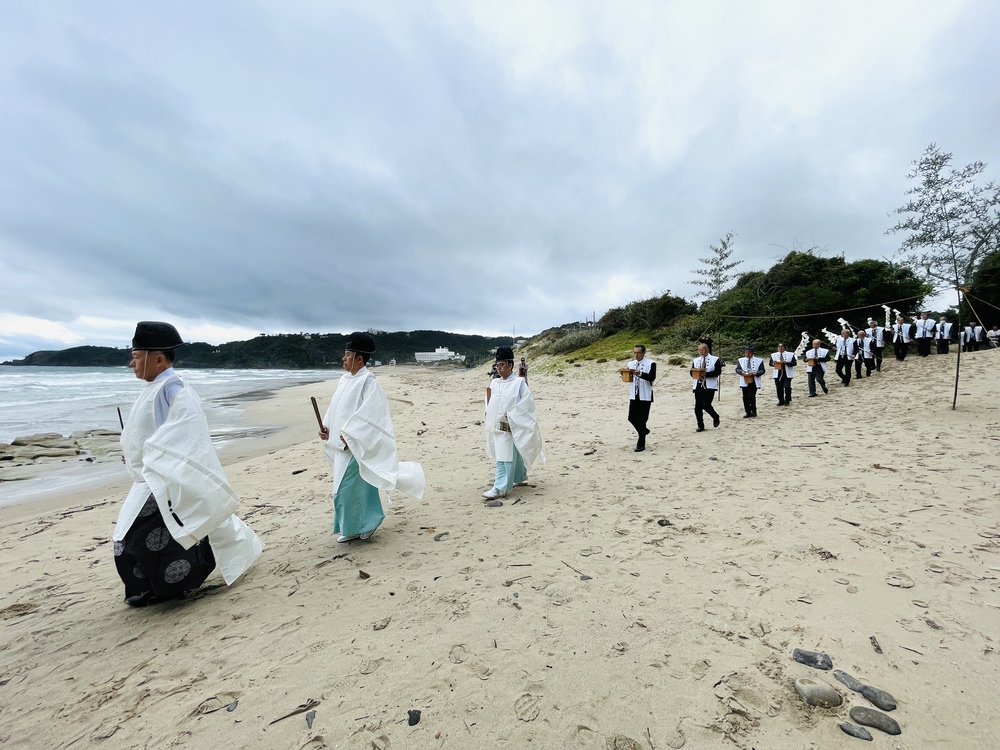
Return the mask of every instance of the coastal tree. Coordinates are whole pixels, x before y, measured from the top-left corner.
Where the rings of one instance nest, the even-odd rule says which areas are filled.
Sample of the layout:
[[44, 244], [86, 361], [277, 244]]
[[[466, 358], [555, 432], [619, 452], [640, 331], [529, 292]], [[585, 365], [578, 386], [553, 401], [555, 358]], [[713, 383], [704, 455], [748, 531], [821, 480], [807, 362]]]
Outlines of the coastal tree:
[[[931, 143], [916, 162], [907, 177], [917, 183], [905, 193], [910, 199], [894, 213], [905, 217], [887, 230], [887, 234], [906, 233], [899, 252], [904, 262], [926, 277], [955, 289], [961, 317], [962, 297], [982, 260], [1000, 246], [1000, 187], [991, 181], [983, 185], [977, 184], [977, 178], [984, 172], [985, 166], [981, 161], [973, 162], [960, 169], [951, 167], [953, 156]], [[961, 351], [958, 346], [953, 409], [957, 404]]]
[[743, 260], [729, 261], [735, 249], [733, 246], [735, 234], [730, 230], [719, 242], [718, 246], [709, 245], [711, 256], [699, 259], [703, 266], [692, 271], [700, 278], [693, 279], [691, 283], [701, 289], [694, 296], [704, 298], [709, 301], [714, 300], [740, 275], [732, 270], [742, 264]]

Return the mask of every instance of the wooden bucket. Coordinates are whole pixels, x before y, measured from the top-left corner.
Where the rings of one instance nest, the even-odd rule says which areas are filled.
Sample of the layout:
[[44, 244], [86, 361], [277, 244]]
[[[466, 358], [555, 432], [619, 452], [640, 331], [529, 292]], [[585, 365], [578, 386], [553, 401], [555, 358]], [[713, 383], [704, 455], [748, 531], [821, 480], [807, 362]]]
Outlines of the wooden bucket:
[[706, 371], [704, 369], [692, 368], [690, 372], [692, 379], [696, 381], [703, 379]]
[[742, 376], [745, 383], [750, 384], [755, 382], [755, 375], [750, 373], [743, 373]]
[[618, 370], [624, 383], [631, 383], [633, 380], [633, 375], [631, 371], [627, 368], [622, 368]]

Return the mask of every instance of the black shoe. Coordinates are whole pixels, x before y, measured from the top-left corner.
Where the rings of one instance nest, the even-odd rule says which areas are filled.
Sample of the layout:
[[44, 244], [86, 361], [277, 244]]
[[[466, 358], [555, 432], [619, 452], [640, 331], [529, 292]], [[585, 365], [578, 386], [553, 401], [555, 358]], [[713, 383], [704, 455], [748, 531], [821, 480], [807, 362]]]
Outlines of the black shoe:
[[187, 592], [181, 592], [173, 594], [158, 596], [151, 591], [147, 591], [140, 594], [129, 597], [125, 600], [128, 605], [132, 607], [139, 608], [183, 598]]
[[743, 418], [745, 419], [747, 418], [751, 418], [752, 416], [752, 414], [748, 413], [746, 414], [745, 414]]
[[721, 420], [718, 416], [713, 419], [713, 426], [714, 428], [718, 428], [720, 424]]
[[697, 427], [696, 432], [698, 432], [705, 431], [705, 427], [702, 425], [701, 425]]
[[780, 406], [786, 405], [784, 401], [780, 401], [775, 405]]
[[638, 445], [634, 448], [634, 452], [641, 452], [645, 450], [645, 446], [643, 445]]
[[823, 388], [823, 392], [824, 394], [828, 394], [829, 392], [828, 388], [824, 385]]
[[757, 411], [755, 410], [753, 410], [751, 414], [752, 419], [757, 417]]
[[808, 394], [808, 397], [815, 397], [818, 395], [815, 393], [810, 393], [812, 394]]

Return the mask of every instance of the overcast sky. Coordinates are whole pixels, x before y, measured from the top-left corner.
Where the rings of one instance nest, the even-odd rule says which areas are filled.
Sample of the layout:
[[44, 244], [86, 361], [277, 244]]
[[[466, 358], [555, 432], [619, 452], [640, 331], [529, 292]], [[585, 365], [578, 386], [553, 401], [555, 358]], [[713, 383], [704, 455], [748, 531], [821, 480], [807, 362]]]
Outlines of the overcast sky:
[[127, 346], [137, 319], [173, 320], [187, 340], [228, 341], [267, 332], [438, 329], [482, 333], [533, 333], [667, 290], [690, 298], [697, 260], [730, 229], [744, 270], [765, 269], [797, 244], [852, 258], [892, 256], [902, 238], [883, 235], [904, 197], [910, 165], [932, 141], [955, 155], [955, 164], [986, 160], [988, 177], [1000, 178], [1000, 4], [992, 0], [916, 0], [844, 2], [606, 2], [230, 1], [153, 3], [32, 0], [0, 3], [0, 360], [80, 344]]

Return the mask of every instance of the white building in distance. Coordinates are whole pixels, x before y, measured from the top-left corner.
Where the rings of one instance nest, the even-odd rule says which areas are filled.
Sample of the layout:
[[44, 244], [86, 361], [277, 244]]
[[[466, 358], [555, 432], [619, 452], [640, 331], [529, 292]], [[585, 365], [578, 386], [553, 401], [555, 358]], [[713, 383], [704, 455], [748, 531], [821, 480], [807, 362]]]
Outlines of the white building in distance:
[[464, 361], [464, 356], [453, 352], [445, 347], [437, 347], [434, 352], [415, 352], [415, 358], [418, 363], [427, 363], [451, 361]]

